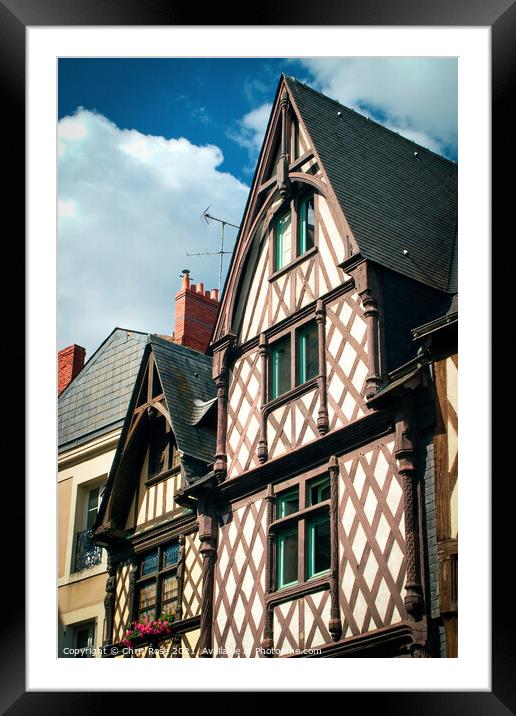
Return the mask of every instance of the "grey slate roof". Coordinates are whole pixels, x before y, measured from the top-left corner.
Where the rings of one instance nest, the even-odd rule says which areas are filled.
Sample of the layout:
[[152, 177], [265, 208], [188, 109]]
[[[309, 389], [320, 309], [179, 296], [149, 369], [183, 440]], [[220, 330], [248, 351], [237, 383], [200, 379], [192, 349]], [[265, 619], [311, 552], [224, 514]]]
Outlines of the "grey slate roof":
[[[187, 347], [163, 339], [153, 334], [149, 338], [150, 349], [152, 349], [172, 422], [173, 430], [179, 450], [188, 455], [208, 464], [213, 463], [215, 450], [215, 434], [213, 430], [198, 423], [216, 397], [216, 390], [212, 377], [212, 358]], [[200, 404], [204, 408], [203, 412], [199, 410]], [[209, 401], [209, 405], [202, 405]]]
[[457, 165], [312, 89], [292, 77], [284, 77], [290, 90], [363, 256], [385, 267], [445, 292], [457, 292]]
[[61, 394], [58, 400], [58, 443], [60, 452], [88, 439], [92, 435], [122, 423], [125, 416], [148, 336], [147, 334], [119, 328], [115, 328], [88, 361], [80, 372]]

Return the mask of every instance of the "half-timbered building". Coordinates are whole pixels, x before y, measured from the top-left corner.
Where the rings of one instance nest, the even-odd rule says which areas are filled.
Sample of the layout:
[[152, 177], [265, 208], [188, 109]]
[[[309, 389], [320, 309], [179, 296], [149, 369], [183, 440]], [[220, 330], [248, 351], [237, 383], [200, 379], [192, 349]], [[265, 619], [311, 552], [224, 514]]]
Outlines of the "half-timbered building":
[[197, 655], [199, 639], [202, 569], [195, 504], [177, 500], [179, 490], [204, 475], [212, 466], [215, 447], [216, 401], [210, 357], [188, 346], [193, 344], [200, 349], [206, 348], [218, 307], [216, 292], [205, 292], [201, 284], [191, 286], [187, 272], [183, 277], [183, 288], [177, 295], [176, 329], [172, 337], [149, 336], [135, 383], [118, 446], [94, 529], [96, 542], [108, 550], [108, 576], [105, 598], [105, 653], [110, 656], [124, 654], [139, 657], [158, 656], [191, 658]]
[[432, 613], [435, 570], [431, 573], [428, 544], [428, 483], [433, 472], [433, 443], [438, 440], [430, 363], [410, 331], [442, 316], [456, 291], [455, 280], [457, 166], [285, 75], [280, 80], [232, 260], [211, 345], [218, 416], [214, 466], [204, 478], [180, 490], [179, 499], [197, 501], [203, 569], [201, 656], [287, 656], [316, 653], [325, 656], [439, 656], [439, 616]]

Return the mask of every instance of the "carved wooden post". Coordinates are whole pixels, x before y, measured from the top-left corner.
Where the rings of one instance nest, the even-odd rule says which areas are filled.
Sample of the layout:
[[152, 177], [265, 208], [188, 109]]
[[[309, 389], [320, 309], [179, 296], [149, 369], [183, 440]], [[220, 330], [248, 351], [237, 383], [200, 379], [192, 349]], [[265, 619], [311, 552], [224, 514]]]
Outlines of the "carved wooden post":
[[130, 564], [129, 578], [128, 595], [128, 607], [129, 621], [130, 623], [136, 619], [136, 579], [137, 577], [139, 564], [137, 559], [133, 559]]
[[199, 658], [212, 658], [213, 654], [212, 649], [213, 594], [214, 590], [214, 573], [216, 557], [217, 528], [212, 499], [211, 491], [207, 490], [199, 497], [198, 506], [198, 516], [200, 548], [200, 553], [203, 558], [200, 632], [199, 647]]
[[179, 552], [176, 576], [178, 584], [178, 595], [175, 613], [175, 619], [178, 621], [182, 619], [183, 607], [182, 601], [183, 601], [184, 576], [185, 568], [185, 534], [180, 534], [178, 539], [179, 545]]
[[404, 399], [396, 417], [396, 433], [395, 456], [398, 462], [398, 472], [402, 478], [404, 503], [405, 539], [405, 551], [407, 569], [405, 605], [408, 614], [417, 620], [421, 617], [424, 605], [423, 593], [421, 579], [420, 542], [419, 535], [418, 478], [416, 460], [416, 451], [410, 423], [410, 408], [408, 400]]
[[366, 261], [362, 261], [350, 271], [354, 279], [357, 291], [361, 299], [367, 326], [367, 339], [368, 373], [366, 378], [365, 397], [368, 399], [374, 396], [381, 382], [379, 328], [379, 313], [378, 302], [379, 288], [374, 269]]
[[333, 456], [329, 459], [328, 468], [330, 475], [330, 544], [331, 566], [330, 597], [331, 601], [329, 629], [333, 641], [337, 641], [341, 638], [342, 632], [342, 627], [339, 602], [339, 566], [338, 543], [338, 481], [339, 467], [337, 458]]
[[257, 449], [257, 455], [260, 463], [264, 463], [268, 458], [267, 429], [267, 416], [265, 412], [264, 407], [267, 401], [268, 383], [267, 358], [267, 337], [262, 333], [260, 336], [259, 353], [262, 380], [261, 381], [261, 405], [260, 428], [260, 437]]
[[323, 301], [319, 299], [317, 302], [315, 315], [318, 329], [319, 369], [319, 376], [318, 380], [319, 388], [319, 406], [317, 422], [318, 431], [321, 436], [328, 432], [329, 424], [327, 402], [326, 365], [326, 350], [325, 346], [326, 334], [325, 328], [326, 318], [326, 313]]
[[284, 89], [281, 95], [280, 101], [281, 119], [281, 159], [278, 165], [277, 184], [280, 195], [283, 199], [289, 195], [290, 189], [290, 182], [288, 174], [288, 159], [289, 155], [288, 140], [288, 126], [287, 128], [288, 118], [287, 114], [288, 108], [288, 95], [286, 90]]
[[214, 468], [215, 477], [219, 483], [224, 481], [227, 475], [226, 435], [227, 429], [227, 371], [224, 365], [216, 379], [217, 401], [217, 433], [216, 450]]
[[115, 610], [116, 586], [116, 579], [117, 563], [110, 554], [108, 555], [107, 568], [108, 577], [106, 583], [104, 603], [105, 611], [105, 631], [104, 646], [111, 644], [113, 639], [114, 614]]
[[[267, 503], [266, 512], [267, 545], [265, 577], [265, 593], [270, 594], [273, 590], [273, 577], [272, 572], [274, 557], [273, 551], [274, 549], [274, 536], [269, 529], [273, 519], [274, 494], [272, 484], [268, 484], [267, 493], [265, 498]], [[263, 637], [261, 645], [265, 652], [265, 656], [272, 656], [273, 642], [273, 608], [268, 605], [266, 607]]]

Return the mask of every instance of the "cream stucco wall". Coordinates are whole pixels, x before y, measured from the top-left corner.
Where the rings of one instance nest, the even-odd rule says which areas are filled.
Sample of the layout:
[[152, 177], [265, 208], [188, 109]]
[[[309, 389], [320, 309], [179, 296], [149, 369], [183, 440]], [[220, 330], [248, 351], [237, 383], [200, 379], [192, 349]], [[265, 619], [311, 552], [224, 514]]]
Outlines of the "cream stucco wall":
[[104, 627], [104, 604], [107, 556], [104, 550], [101, 563], [89, 569], [78, 572], [73, 571], [75, 535], [84, 528], [85, 501], [88, 490], [97, 486], [104, 487], [112, 464], [120, 433], [118, 429], [58, 455], [57, 497], [58, 501], [58, 533], [57, 537], [58, 557], [58, 591], [59, 627], [58, 643], [60, 656], [64, 656], [62, 648], [73, 647], [73, 627], [84, 622], [95, 620], [94, 646], [99, 648], [102, 644]]

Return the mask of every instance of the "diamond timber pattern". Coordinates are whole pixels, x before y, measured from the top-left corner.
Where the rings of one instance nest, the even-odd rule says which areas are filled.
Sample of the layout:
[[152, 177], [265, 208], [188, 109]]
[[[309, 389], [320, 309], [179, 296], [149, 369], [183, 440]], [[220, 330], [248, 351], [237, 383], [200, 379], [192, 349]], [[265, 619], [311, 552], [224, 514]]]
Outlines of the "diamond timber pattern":
[[113, 643], [119, 642], [123, 637], [129, 625], [129, 563], [122, 563], [117, 567], [116, 584], [116, 593], [115, 605], [113, 635]]
[[319, 438], [317, 427], [317, 416], [319, 405], [319, 393], [317, 389], [305, 394], [298, 399], [287, 404], [270, 413], [267, 423], [267, 431], [270, 459], [275, 458], [299, 446]]
[[393, 454], [394, 440], [389, 439], [363, 450], [352, 458], [340, 460], [339, 509], [339, 549], [340, 599], [343, 628], [343, 638], [363, 633], [398, 622], [406, 616], [402, 595], [406, 574], [405, 555], [403, 493]]
[[280, 655], [290, 654], [298, 650], [311, 649], [332, 641], [328, 629], [331, 602], [329, 591], [324, 591], [302, 598], [281, 604], [274, 608], [274, 648], [279, 650]]
[[197, 533], [185, 536], [185, 564], [183, 590], [183, 599], [182, 603], [183, 611], [182, 615], [184, 619], [198, 615], [200, 611], [202, 584], [202, 558], [199, 552], [199, 547], [197, 539]]
[[256, 452], [259, 439], [260, 419], [260, 394], [261, 376], [258, 351], [254, 351], [238, 360], [234, 365], [228, 397], [228, 423], [227, 434], [228, 478], [234, 477], [254, 467], [259, 464]]
[[219, 657], [257, 656], [256, 651], [260, 646], [263, 631], [264, 613], [266, 542], [266, 502], [263, 498], [235, 510], [232, 514], [232, 520], [223, 526], [219, 532], [218, 558], [216, 563], [215, 580], [214, 613], [215, 617], [213, 630], [215, 655]]
[[326, 332], [328, 413], [331, 430], [345, 426], [370, 412], [366, 407], [363, 395], [368, 370], [367, 347], [367, 327], [358, 293], [354, 293], [343, 298], [329, 306], [327, 310]]
[[264, 241], [256, 268], [253, 267], [254, 275], [251, 285], [242, 322], [241, 334], [241, 341], [244, 342], [260, 333], [269, 327], [268, 300], [269, 287], [267, 282], [268, 270], [268, 242]]
[[199, 642], [200, 630], [197, 629], [186, 633], [182, 635], [181, 640], [181, 652], [182, 658], [196, 658], [199, 653]]

